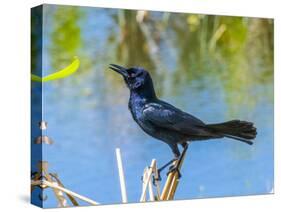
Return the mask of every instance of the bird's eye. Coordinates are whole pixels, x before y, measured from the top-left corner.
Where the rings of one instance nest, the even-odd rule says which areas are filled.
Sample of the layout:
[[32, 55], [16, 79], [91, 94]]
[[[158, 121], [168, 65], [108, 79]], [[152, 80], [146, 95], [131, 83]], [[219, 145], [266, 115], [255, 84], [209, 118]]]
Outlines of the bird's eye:
[[138, 77], [142, 75], [142, 72], [136, 72], [138, 73], [134, 73], [133, 76], [134, 77]]
[[142, 72], [138, 72], [136, 75], [136, 77], [143, 75], [142, 74]]
[[138, 73], [131, 73], [130, 76], [131, 77], [133, 78], [138, 77], [143, 73], [140, 72], [136, 72]]

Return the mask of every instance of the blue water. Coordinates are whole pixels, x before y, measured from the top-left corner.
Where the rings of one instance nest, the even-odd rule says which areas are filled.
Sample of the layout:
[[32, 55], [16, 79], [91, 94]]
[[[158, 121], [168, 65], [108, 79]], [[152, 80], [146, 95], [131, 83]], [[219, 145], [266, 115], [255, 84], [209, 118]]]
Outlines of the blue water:
[[[162, 165], [173, 157], [172, 153], [167, 145], [150, 137], [143, 132], [133, 120], [127, 106], [129, 93], [122, 80], [118, 75], [108, 70], [108, 63], [118, 63], [118, 59], [113, 55], [118, 38], [111, 44], [108, 40], [108, 34], [113, 32], [118, 37], [119, 30], [112, 16], [116, 14], [116, 10], [82, 8], [83, 14], [77, 23], [80, 28], [82, 42], [74, 52], [81, 59], [81, 67], [75, 74], [68, 78], [43, 84], [43, 119], [48, 122], [48, 129], [44, 133], [49, 136], [56, 142], [52, 145], [43, 145], [43, 160], [49, 161], [49, 171], [57, 174], [65, 186], [71, 190], [104, 204], [121, 203], [121, 196], [115, 151], [117, 147], [121, 149], [129, 202], [138, 202], [141, 194], [141, 178], [144, 168], [149, 165], [152, 159], [156, 157], [158, 165]], [[204, 142], [195, 142], [190, 145], [185, 162], [181, 171], [182, 176], [174, 199], [185, 199], [260, 194], [270, 193], [273, 188], [273, 101], [266, 95], [272, 92], [273, 86], [272, 82], [264, 84], [253, 82], [250, 89], [254, 92], [244, 93], [241, 97], [239, 92], [234, 92], [224, 89], [220, 76], [203, 74], [198, 78], [182, 83], [168, 79], [178, 70], [176, 55], [169, 62], [166, 55], [175, 55], [179, 49], [175, 48], [159, 56], [163, 67], [168, 62], [170, 72], [164, 69], [164, 79], [159, 79], [153, 74], [156, 87], [163, 87], [157, 91], [161, 98], [198, 117], [208, 123], [220, 122], [232, 119], [248, 120], [254, 122], [258, 130], [258, 135], [255, 140], [255, 144], [251, 146], [228, 139], [213, 140]], [[62, 67], [53, 67], [52, 62], [61, 52], [49, 52], [52, 45], [52, 29], [54, 31], [53, 14], [58, 7], [49, 5], [46, 9], [45, 32], [43, 75], [46, 75]], [[48, 198], [44, 203], [44, 207], [56, 207], [57, 203], [51, 190], [44, 190]], [[225, 97], [231, 95], [240, 99], [237, 103], [230, 105]], [[80, 200], [80, 205], [89, 205]], [[164, 172], [162, 186], [166, 177]], [[174, 37], [166, 37], [172, 41]], [[172, 45], [168, 42], [164, 46]], [[87, 66], [82, 65], [90, 61]]]

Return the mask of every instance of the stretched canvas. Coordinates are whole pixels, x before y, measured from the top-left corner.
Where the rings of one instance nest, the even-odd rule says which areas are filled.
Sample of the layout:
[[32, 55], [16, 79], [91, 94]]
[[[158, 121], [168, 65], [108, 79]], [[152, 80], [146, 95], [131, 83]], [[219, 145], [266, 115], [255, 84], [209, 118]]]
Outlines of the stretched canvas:
[[[44, 4], [31, 9], [31, 143], [31, 203], [44, 208], [175, 200], [266, 194], [274, 193], [274, 139], [273, 52], [273, 38], [274, 20], [265, 18], [226, 16], [167, 12], [54, 5]], [[168, 161], [172, 161], [167, 167], [163, 167]]]

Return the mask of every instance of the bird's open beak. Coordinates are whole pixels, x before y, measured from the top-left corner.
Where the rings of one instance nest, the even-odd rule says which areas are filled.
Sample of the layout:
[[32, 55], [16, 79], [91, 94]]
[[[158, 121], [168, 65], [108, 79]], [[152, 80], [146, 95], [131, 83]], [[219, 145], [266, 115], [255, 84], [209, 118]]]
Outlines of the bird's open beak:
[[109, 68], [119, 73], [120, 74], [125, 77], [128, 77], [128, 73], [127, 68], [125, 68], [121, 66], [114, 64], [110, 64]]

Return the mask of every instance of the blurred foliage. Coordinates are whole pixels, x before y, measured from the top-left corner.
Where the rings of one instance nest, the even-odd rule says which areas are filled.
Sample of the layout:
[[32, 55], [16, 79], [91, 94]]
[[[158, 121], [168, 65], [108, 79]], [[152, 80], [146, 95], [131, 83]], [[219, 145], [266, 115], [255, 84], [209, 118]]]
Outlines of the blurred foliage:
[[79, 55], [79, 51], [82, 45], [81, 46], [82, 41], [80, 28], [79, 24], [79, 20], [81, 19], [82, 14], [77, 7], [55, 7], [57, 8], [53, 11], [51, 23], [52, 23], [52, 31], [50, 32], [50, 36], [51, 40], [50, 41], [51, 45], [48, 45], [48, 50], [52, 58], [52, 66], [53, 68], [52, 73], [59, 69], [68, 65], [73, 58], [75, 56]]
[[[92, 9], [84, 10], [78, 7], [70, 7], [56, 6], [50, 13], [52, 26], [49, 34], [51, 39], [48, 49], [51, 56], [51, 64], [53, 69], [58, 69], [64, 66], [74, 56], [80, 54], [81, 62], [81, 70], [78, 74], [89, 72], [99, 74], [95, 69], [106, 69], [109, 63], [119, 63], [125, 66], [142, 66], [149, 70], [155, 80], [157, 90], [159, 95], [176, 95], [187, 84], [193, 84], [200, 89], [207, 89], [219, 83], [224, 91], [230, 114], [238, 113], [231, 105], [240, 104], [255, 105], [261, 95], [267, 96], [273, 102], [273, 19], [205, 15], [125, 10], [112, 10]], [[102, 14], [111, 19], [111, 30], [103, 30], [103, 34], [92, 34], [92, 38], [85, 39], [86, 35], [82, 33], [82, 28], [88, 27], [85, 31], [99, 31], [104, 27], [99, 18]], [[114, 86], [121, 84], [120, 80], [114, 80], [106, 75], [106, 79]], [[256, 92], [256, 85], [264, 85], [268, 88]], [[94, 41], [99, 41], [106, 41], [102, 49]], [[93, 21], [98, 28], [88, 28]], [[97, 51], [85, 51], [90, 47]], [[88, 18], [91, 12], [94, 18]], [[80, 81], [84, 79], [80, 75]]]
[[33, 8], [31, 12], [31, 59], [32, 57], [31, 64], [31, 72], [34, 73], [35, 73], [40, 76], [42, 75], [41, 71], [42, 67], [42, 19], [42, 10], [43, 6], [40, 6]]

